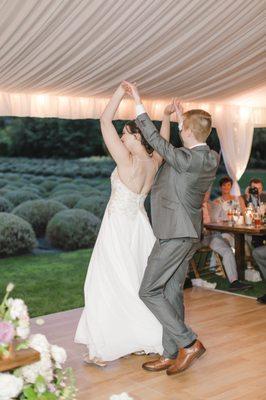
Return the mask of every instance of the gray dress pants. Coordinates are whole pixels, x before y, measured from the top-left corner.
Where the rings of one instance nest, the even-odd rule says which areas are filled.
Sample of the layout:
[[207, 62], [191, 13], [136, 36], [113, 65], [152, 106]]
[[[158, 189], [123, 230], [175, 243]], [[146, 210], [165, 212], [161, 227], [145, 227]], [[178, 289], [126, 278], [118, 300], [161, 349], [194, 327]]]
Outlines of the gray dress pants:
[[228, 279], [230, 283], [238, 279], [237, 268], [236, 263], [235, 256], [228, 242], [224, 239], [220, 233], [214, 233], [205, 235], [201, 243], [205, 246], [209, 246], [212, 250], [216, 252], [223, 257], [223, 263]]
[[189, 267], [189, 263], [195, 252], [200, 246], [200, 241], [189, 238], [179, 238], [177, 239], [163, 240], [157, 239], [149, 258], [148, 263], [139, 292], [139, 296], [161, 323], [163, 327], [163, 337], [164, 357], [171, 358], [175, 358], [178, 352], [178, 349], [186, 346], [196, 339], [196, 334], [185, 324], [184, 318], [183, 286]]
[[262, 245], [264, 246], [260, 246], [254, 249], [252, 253], [253, 257], [261, 272], [264, 278], [265, 281], [266, 279], [266, 245]]

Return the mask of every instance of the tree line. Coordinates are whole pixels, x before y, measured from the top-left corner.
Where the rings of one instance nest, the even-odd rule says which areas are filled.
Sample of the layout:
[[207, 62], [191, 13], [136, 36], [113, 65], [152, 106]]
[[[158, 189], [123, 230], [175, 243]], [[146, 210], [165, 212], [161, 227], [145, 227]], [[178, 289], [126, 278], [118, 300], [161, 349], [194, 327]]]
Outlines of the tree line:
[[[0, 117], [0, 156], [17, 157], [54, 158], [64, 158], [69, 159], [94, 156], [102, 156], [108, 154], [102, 139], [100, 128], [100, 123], [98, 119], [79, 119], [75, 120], [52, 118], [12, 117]], [[171, 121], [171, 142], [178, 147], [182, 145], [178, 134], [178, 124]], [[210, 146], [219, 152], [220, 148], [219, 140], [215, 129], [214, 128], [208, 142]], [[114, 124], [120, 135], [126, 120], [115, 120]], [[161, 121], [154, 121], [157, 128], [160, 129]]]

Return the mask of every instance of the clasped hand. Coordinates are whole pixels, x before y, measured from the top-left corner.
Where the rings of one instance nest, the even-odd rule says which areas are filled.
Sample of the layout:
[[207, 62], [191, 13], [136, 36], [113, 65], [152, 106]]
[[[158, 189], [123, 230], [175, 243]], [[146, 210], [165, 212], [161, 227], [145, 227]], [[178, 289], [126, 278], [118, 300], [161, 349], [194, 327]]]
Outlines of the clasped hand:
[[[183, 122], [183, 108], [179, 100], [175, 98], [174, 98], [171, 103], [166, 106], [164, 112], [165, 115], [169, 116], [173, 113], [176, 112], [178, 122], [180, 123]], [[122, 81], [121, 86], [125, 93], [132, 97], [134, 100], [136, 104], [141, 104], [141, 99], [138, 90], [136, 82], [132, 83], [127, 81]]]

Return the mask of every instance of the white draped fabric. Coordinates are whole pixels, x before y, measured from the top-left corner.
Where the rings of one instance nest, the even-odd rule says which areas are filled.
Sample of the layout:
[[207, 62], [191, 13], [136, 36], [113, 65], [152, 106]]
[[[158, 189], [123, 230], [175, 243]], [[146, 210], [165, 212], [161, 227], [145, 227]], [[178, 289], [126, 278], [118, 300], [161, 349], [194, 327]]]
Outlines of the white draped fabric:
[[[178, 96], [185, 104], [185, 108], [202, 107], [211, 111], [221, 140], [224, 158], [229, 173], [236, 182], [244, 171], [250, 152], [254, 124], [266, 126], [266, 64], [263, 56], [265, 47], [264, 34], [264, 0], [164, 0], [15, 0], [0, 0], [1, 23], [0, 28], [0, 115], [6, 115], [75, 118], [98, 118], [115, 88], [124, 78], [136, 81], [144, 97], [147, 110], [153, 119], [160, 119], [164, 106], [172, 96]], [[134, 118], [134, 110], [131, 100], [124, 100], [117, 114], [116, 118]]]
[[[74, 119], [93, 118], [99, 118], [105, 107], [110, 97], [99, 98], [95, 97], [85, 97], [55, 96], [47, 94], [33, 94], [9, 93], [0, 91], [0, 115], [7, 116], [25, 116], [48, 117], [53, 117]], [[202, 108], [212, 113], [215, 127], [217, 123], [217, 118], [220, 118], [220, 124], [222, 121], [223, 112], [229, 115], [236, 115], [240, 118], [246, 120], [248, 115], [254, 126], [266, 126], [266, 106], [255, 106], [245, 105], [244, 101], [231, 100], [230, 98], [226, 101], [222, 102], [212, 102], [202, 101], [192, 102], [182, 101], [185, 110], [193, 108]], [[144, 98], [143, 103], [147, 111], [152, 118], [156, 120], [161, 120], [164, 109], [171, 99], [158, 99], [150, 100]], [[114, 119], [129, 119], [135, 117], [135, 106], [131, 99], [125, 98], [121, 103]], [[266, 95], [266, 86], [265, 88], [265, 97]]]
[[160, 99], [178, 95], [182, 100], [193, 101], [218, 101], [265, 84], [265, 63], [263, 58], [264, 40], [264, 14], [265, 2], [261, 0], [143, 0], [14, 0], [10, 1], [0, 0], [1, 23], [0, 28], [0, 90], [9, 93], [30, 93], [85, 97], [108, 97], [121, 80], [126, 78], [137, 81], [146, 98]]
[[237, 182], [243, 174], [246, 168], [249, 159], [252, 143], [254, 128], [254, 119], [257, 114], [244, 107], [227, 106], [223, 112], [216, 112], [215, 115], [216, 128], [219, 135], [223, 156], [227, 171], [230, 176], [233, 180], [232, 193], [237, 196], [241, 195], [240, 188]]

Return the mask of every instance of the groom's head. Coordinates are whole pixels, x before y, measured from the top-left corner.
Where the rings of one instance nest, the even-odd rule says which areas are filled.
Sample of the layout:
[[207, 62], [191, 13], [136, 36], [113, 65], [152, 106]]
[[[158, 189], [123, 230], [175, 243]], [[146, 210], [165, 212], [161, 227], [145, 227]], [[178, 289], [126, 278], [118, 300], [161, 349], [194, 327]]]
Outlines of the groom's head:
[[199, 109], [196, 109], [187, 111], [183, 115], [183, 126], [181, 134], [183, 140], [185, 145], [192, 145], [196, 142], [202, 143], [206, 141], [211, 131], [212, 123], [211, 115], [207, 112], [203, 110]]

